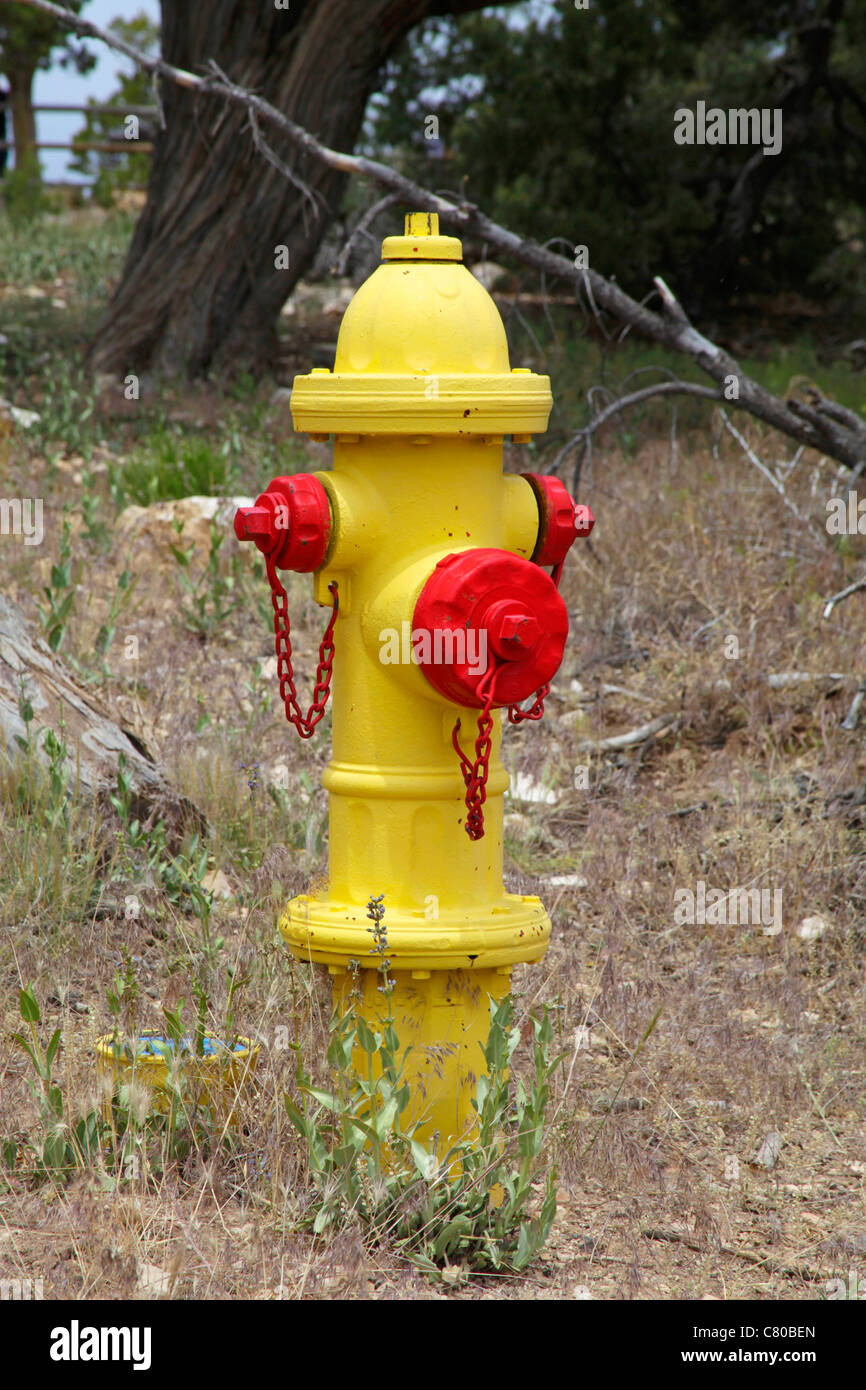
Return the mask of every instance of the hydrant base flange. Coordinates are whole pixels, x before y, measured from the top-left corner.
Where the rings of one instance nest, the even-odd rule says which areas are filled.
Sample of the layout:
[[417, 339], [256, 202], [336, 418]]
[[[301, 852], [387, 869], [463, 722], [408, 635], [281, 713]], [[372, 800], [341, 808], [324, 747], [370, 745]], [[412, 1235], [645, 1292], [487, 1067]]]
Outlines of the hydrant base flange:
[[[408, 913], [389, 908], [387, 919], [388, 955], [395, 970], [481, 970], [537, 961], [546, 953], [551, 931], [551, 922], [540, 900], [535, 896], [507, 894], [492, 907], [440, 911], [434, 921], [426, 917], [424, 909]], [[371, 950], [372, 942], [365, 908], [302, 895], [290, 901], [280, 921], [280, 931], [291, 951], [301, 960], [345, 968], [352, 959], [362, 967], [371, 968], [380, 963]]]

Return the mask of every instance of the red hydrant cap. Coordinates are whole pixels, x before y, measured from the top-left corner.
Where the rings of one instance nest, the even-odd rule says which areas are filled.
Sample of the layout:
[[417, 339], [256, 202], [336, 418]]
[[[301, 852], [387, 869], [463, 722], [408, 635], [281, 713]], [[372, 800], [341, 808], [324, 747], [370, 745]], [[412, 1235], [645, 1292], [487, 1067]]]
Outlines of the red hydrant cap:
[[418, 662], [429, 682], [438, 692], [459, 705], [481, 708], [478, 686], [492, 661], [496, 663], [494, 702], [497, 707], [522, 701], [551, 680], [561, 662], [568, 631], [568, 614], [563, 599], [549, 576], [536, 564], [505, 550], [481, 548], [450, 554], [440, 561], [427, 581], [416, 604], [413, 621], [414, 634], [428, 633], [428, 640], [417, 642]]
[[326, 554], [331, 532], [331, 514], [327, 494], [322, 484], [314, 475], [303, 473], [274, 479], [252, 507], [239, 507], [234, 519], [235, 533], [239, 540], [253, 540], [262, 553], [271, 557], [278, 568], [309, 572], [320, 569]]
[[589, 507], [584, 504], [576, 504], [560, 480], [556, 476], [525, 473], [521, 475], [532, 485], [539, 508], [539, 532], [538, 541], [531, 558], [538, 566], [557, 565], [563, 561], [576, 537], [588, 537], [594, 524], [594, 518]]

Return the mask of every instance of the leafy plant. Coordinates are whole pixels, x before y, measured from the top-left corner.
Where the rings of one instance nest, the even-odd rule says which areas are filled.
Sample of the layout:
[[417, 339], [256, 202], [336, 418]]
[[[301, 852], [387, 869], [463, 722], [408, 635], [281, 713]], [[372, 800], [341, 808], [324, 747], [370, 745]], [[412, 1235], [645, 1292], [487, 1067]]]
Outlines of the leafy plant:
[[238, 606], [238, 598], [234, 596], [235, 576], [232, 572], [222, 574], [219, 553], [225, 538], [225, 530], [212, 519], [210, 523], [210, 541], [207, 567], [195, 580], [190, 573], [190, 564], [194, 547], [184, 550], [172, 545], [171, 550], [181, 568], [180, 580], [189, 598], [184, 610], [185, 625], [200, 638], [206, 640], [214, 635], [221, 624]]
[[76, 589], [72, 579], [71, 566], [71, 528], [68, 515], [64, 514], [60, 543], [60, 551], [58, 563], [52, 565], [50, 573], [50, 583], [42, 588], [48, 602], [40, 611], [47, 642], [52, 652], [58, 652], [64, 640], [67, 621], [74, 602]]
[[36, 1026], [42, 1017], [32, 986], [19, 990], [19, 1007], [22, 1020], [28, 1025], [29, 1037], [17, 1032], [12, 1036], [31, 1061], [34, 1075], [28, 1078], [28, 1087], [38, 1107], [41, 1137], [35, 1141], [27, 1139], [22, 1147], [16, 1140], [7, 1140], [3, 1147], [4, 1160], [9, 1168], [15, 1167], [21, 1147], [29, 1149], [35, 1160], [37, 1178], [42, 1179], [51, 1176], [62, 1178], [91, 1162], [101, 1143], [101, 1121], [97, 1111], [91, 1111], [72, 1122], [66, 1117], [63, 1093], [53, 1076], [53, 1068], [61, 1043], [61, 1030], [56, 1028], [44, 1050], [40, 1042]]
[[[359, 1222], [372, 1244], [387, 1241], [433, 1277], [446, 1263], [474, 1271], [517, 1272], [525, 1268], [547, 1238], [556, 1212], [554, 1173], [548, 1172], [540, 1212], [530, 1216], [529, 1206], [545, 1134], [544, 1123], [551, 1076], [563, 1059], [551, 1058], [552, 1028], [547, 1012], [534, 1022], [534, 1078], [528, 1087], [518, 1080], [512, 1100], [509, 1072], [521, 1031], [513, 1025], [512, 999], [490, 1000], [490, 1030], [484, 1054], [487, 1071], [478, 1080], [473, 1106], [477, 1119], [476, 1134], [458, 1140], [440, 1160], [418, 1137], [419, 1122], [403, 1122], [412, 1096], [404, 1075], [408, 1048], [401, 1052], [394, 1019], [381, 897], [368, 904], [388, 1008], [381, 1030], [372, 1028], [353, 1008], [331, 1019], [328, 1058], [336, 1079], [335, 1091], [314, 1086], [297, 1053], [298, 1102], [286, 1095], [285, 1111], [303, 1139], [313, 1197], [310, 1221], [315, 1234]], [[358, 1073], [353, 1063], [359, 1048], [367, 1058], [366, 1076]]]
[[40, 166], [35, 152], [29, 150], [19, 165], [16, 161], [16, 167], [5, 175], [2, 185], [2, 197], [10, 222], [16, 227], [21, 227], [34, 221], [47, 210], [48, 202], [42, 187]]

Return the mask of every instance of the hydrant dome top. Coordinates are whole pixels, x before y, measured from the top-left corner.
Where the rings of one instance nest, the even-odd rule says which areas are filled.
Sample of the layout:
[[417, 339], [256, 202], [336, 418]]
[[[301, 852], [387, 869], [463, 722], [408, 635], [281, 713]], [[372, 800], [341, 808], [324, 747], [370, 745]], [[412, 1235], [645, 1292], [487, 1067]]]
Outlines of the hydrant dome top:
[[440, 235], [438, 213], [411, 213], [405, 217], [405, 231], [403, 236], [389, 236], [382, 242], [382, 259], [430, 260], [463, 261], [462, 243], [459, 238]]
[[487, 292], [462, 263], [462, 244], [458, 238], [440, 236], [437, 214], [417, 213], [407, 215], [404, 235], [387, 237], [382, 246], [383, 263], [358, 290], [347, 309], [338, 336], [335, 372], [368, 374], [508, 373], [510, 369], [507, 341], [501, 317]]
[[354, 294], [340, 326], [333, 374], [322, 368], [294, 381], [292, 412], [296, 430], [313, 433], [404, 434], [529, 434], [545, 430], [552, 402], [548, 377], [511, 367], [504, 325], [493, 299], [463, 263], [460, 239], [439, 235], [437, 214], [414, 213], [407, 216], [405, 235], [385, 238], [382, 263]]

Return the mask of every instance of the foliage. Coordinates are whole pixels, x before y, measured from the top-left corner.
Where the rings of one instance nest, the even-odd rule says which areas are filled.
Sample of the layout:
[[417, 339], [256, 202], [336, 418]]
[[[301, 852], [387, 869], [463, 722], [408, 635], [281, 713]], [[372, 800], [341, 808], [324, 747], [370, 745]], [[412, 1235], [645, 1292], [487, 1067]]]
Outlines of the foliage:
[[[22, 69], [49, 68], [53, 63], [52, 53], [57, 47], [62, 50], [59, 60], [61, 67], [73, 63], [83, 73], [93, 66], [95, 60], [62, 23], [48, 15], [18, 4], [6, 5], [0, 13], [0, 72], [10, 77], [14, 71]], [[80, 14], [87, 0], [65, 0], [65, 8], [76, 14]]]
[[[231, 1141], [186, 1067], [170, 1066], [161, 1084], [161, 1095], [158, 1102], [137, 1084], [116, 1082], [105, 1110], [92, 1109], [74, 1117], [53, 1072], [62, 1041], [62, 1029], [56, 1028], [43, 1049], [37, 1029], [42, 1017], [33, 987], [19, 989], [19, 1011], [29, 1032], [12, 1034], [16, 1043], [29, 1059], [33, 1070], [26, 1083], [38, 1107], [38, 1135], [19, 1134], [0, 1141], [0, 1158], [6, 1170], [29, 1178], [32, 1183], [67, 1180], [76, 1170], [98, 1167], [101, 1159], [114, 1159], [115, 1170], [121, 1178], [139, 1177], [142, 1166], [150, 1176], [160, 1176], [170, 1163], [181, 1163], [193, 1152], [211, 1152], [215, 1146], [231, 1147]], [[109, 1009], [117, 1021], [123, 1004], [135, 990], [127, 970], [124, 979], [115, 974], [116, 993], [108, 992]], [[174, 1011], [165, 1009], [166, 1035], [175, 1043], [180, 1041], [182, 1001]], [[114, 1026], [114, 1044], [119, 1056], [133, 1055], [137, 1048]], [[110, 1187], [118, 1180], [104, 1173]]]
[[[23, 1147], [33, 1155], [37, 1179], [43, 1179], [49, 1176], [64, 1177], [75, 1169], [87, 1166], [98, 1150], [101, 1137], [101, 1126], [98, 1113], [93, 1110], [73, 1121], [68, 1116], [62, 1090], [53, 1076], [53, 1069], [61, 1042], [61, 1029], [55, 1029], [45, 1049], [41, 1046], [36, 1025], [41, 1021], [40, 1009], [32, 988], [22, 988], [19, 992], [20, 1016], [29, 1029], [28, 1036], [15, 1032], [14, 1039], [31, 1061], [34, 1074], [27, 1079], [28, 1087], [38, 1107], [40, 1134], [36, 1140], [27, 1140]], [[1, 1147], [6, 1168], [14, 1168], [19, 1158], [20, 1142], [14, 1139], [5, 1141]]]
[[[368, 907], [387, 1007], [381, 1030], [372, 1028], [352, 1007], [331, 1019], [328, 1055], [336, 1085], [333, 1091], [314, 1086], [297, 1052], [297, 1086], [300, 1104], [286, 1095], [285, 1109], [301, 1136], [314, 1197], [310, 1223], [317, 1234], [359, 1222], [370, 1243], [388, 1242], [432, 1276], [445, 1264], [471, 1271], [520, 1272], [546, 1241], [556, 1212], [554, 1172], [547, 1173], [540, 1212], [531, 1217], [529, 1207], [545, 1134], [544, 1122], [551, 1078], [562, 1057], [551, 1058], [552, 1029], [546, 1009], [541, 1020], [533, 1019], [534, 1078], [528, 1087], [518, 1080], [513, 1101], [508, 1077], [521, 1032], [513, 1024], [513, 1000], [490, 1001], [490, 1030], [484, 1054], [486, 1070], [479, 1078], [472, 1104], [476, 1116], [475, 1133], [457, 1140], [440, 1158], [418, 1138], [420, 1123], [404, 1120], [412, 1095], [404, 1074], [409, 1048], [402, 1051], [395, 1025], [382, 897], [371, 899]], [[356, 1069], [359, 1055], [367, 1057], [366, 1076]]]
[[[137, 150], [134, 142], [130, 140], [128, 153], [78, 149], [70, 162], [70, 168], [93, 179], [93, 195], [100, 204], [109, 205], [114, 191], [133, 185], [145, 185], [148, 179], [151, 160], [150, 153]], [[159, 29], [143, 10], [131, 19], [115, 18], [107, 27], [108, 31], [150, 58], [159, 55]], [[91, 101], [90, 106], [137, 107], [152, 105], [154, 98], [150, 79], [147, 73], [136, 67], [131, 74], [117, 70], [118, 86], [105, 100], [98, 103]], [[73, 137], [73, 144], [80, 142], [113, 142], [125, 139], [120, 116], [92, 110], [86, 114], [83, 128]], [[154, 132], [142, 117], [139, 127], [139, 139], [150, 140]]]
[[[35, 70], [49, 68], [55, 60], [62, 68], [72, 64], [83, 74], [94, 66], [96, 59], [83, 43], [78, 42], [64, 25], [50, 16], [16, 3], [7, 3], [0, 11], [0, 70], [9, 80], [17, 168], [23, 176], [26, 192], [22, 193], [20, 184], [11, 206], [19, 212], [25, 207], [32, 214], [40, 210], [32, 183], [40, 178], [39, 166], [31, 147], [35, 137], [35, 123], [32, 102], [32, 85]], [[69, 0], [66, 9], [79, 14], [87, 0]], [[54, 49], [60, 49], [59, 58], [54, 58]]]
[[[225, 529], [212, 518], [209, 528], [209, 547], [207, 567], [195, 578], [190, 574], [190, 564], [194, 549], [192, 545], [186, 549], [172, 544], [171, 550], [180, 568], [180, 580], [188, 598], [183, 610], [185, 625], [203, 642], [217, 634], [225, 619], [238, 608], [239, 600], [235, 588], [238, 556], [234, 556], [228, 573], [223, 573], [220, 563], [220, 551], [225, 538]], [[174, 523], [180, 540], [184, 523]]]
[[[797, 0], [736, 12], [723, 0], [620, 0], [579, 10], [570, 1], [431, 21], [411, 34], [386, 70], [382, 94], [370, 104], [368, 139], [428, 184], [458, 188], [507, 226], [540, 242], [559, 237], [567, 247], [586, 245], [591, 266], [641, 297], [657, 273], [672, 280], [691, 308], [725, 308], [740, 291], [794, 289], [825, 282], [831, 268], [838, 293], [853, 269], [839, 258], [840, 249], [862, 241], [866, 220], [866, 120], [856, 94], [866, 82], [866, 10], [850, 6], [832, 29], [828, 80], [805, 84], [803, 93], [786, 99], [789, 83], [802, 82], [818, 32], [802, 25]], [[788, 100], [781, 153], [765, 157], [751, 215], [745, 215], [734, 253], [724, 242], [737, 182], [755, 149], [731, 144], [682, 146], [674, 142], [674, 112], [700, 100], [709, 107], [775, 109]], [[440, 142], [431, 141], [430, 115], [438, 118]]]
[[47, 200], [42, 188], [40, 167], [35, 151], [27, 151], [23, 160], [16, 162], [15, 168], [5, 174], [0, 190], [9, 221], [15, 227], [27, 226], [47, 210]]
[[236, 458], [240, 447], [238, 438], [227, 430], [218, 448], [204, 435], [157, 426], [147, 438], [146, 447], [133, 454], [113, 471], [112, 484], [116, 505], [120, 507], [130, 504], [148, 506], [159, 500], [178, 500], [189, 496], [206, 495], [230, 495], [236, 481]]

